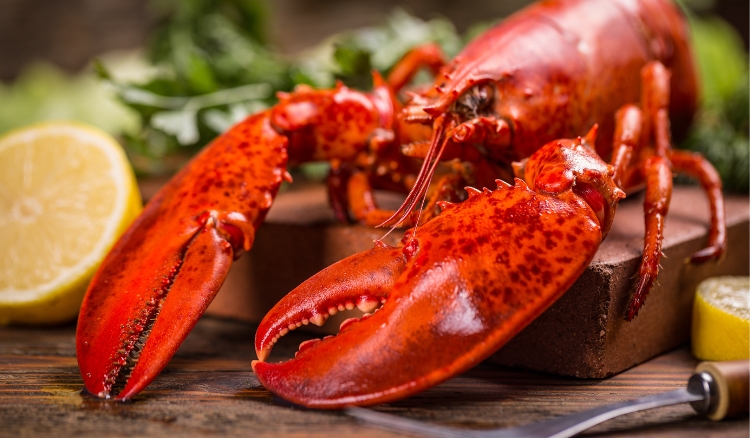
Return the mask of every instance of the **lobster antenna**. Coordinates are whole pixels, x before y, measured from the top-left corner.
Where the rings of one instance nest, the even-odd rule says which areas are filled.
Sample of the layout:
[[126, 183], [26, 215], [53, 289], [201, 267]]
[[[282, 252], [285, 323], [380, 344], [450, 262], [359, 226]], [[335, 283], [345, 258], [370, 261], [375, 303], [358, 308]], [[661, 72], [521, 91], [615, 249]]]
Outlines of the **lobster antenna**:
[[[424, 206], [426, 202], [426, 193], [421, 197], [422, 201], [419, 209], [417, 214], [417, 218], [415, 222], [414, 228], [414, 232], [411, 236], [416, 236], [416, 232], [418, 228], [421, 218], [421, 213], [423, 212]], [[379, 240], [383, 241], [387, 236], [397, 228], [397, 224], [392, 226], [391, 227], [388, 232], [383, 235]], [[434, 175], [434, 165], [433, 168], [433, 172], [431, 172], [428, 180], [427, 187], [431, 184], [432, 179]], [[406, 216], [410, 212], [406, 212], [399, 221], [404, 220]], [[391, 220], [397, 213], [396, 213], [387, 220]], [[442, 147], [440, 152], [442, 153]], [[439, 153], [438, 157], [441, 155]]]
[[389, 226], [395, 228], [399, 223], [403, 222], [414, 209], [421, 198], [424, 206], [424, 199], [438, 163], [447, 143], [447, 139], [443, 139], [443, 134], [445, 130], [446, 120], [445, 115], [441, 115], [436, 120], [434, 124], [434, 130], [430, 146], [414, 185], [405, 200], [396, 212], [384, 222], [378, 225], [378, 227], [384, 227]]

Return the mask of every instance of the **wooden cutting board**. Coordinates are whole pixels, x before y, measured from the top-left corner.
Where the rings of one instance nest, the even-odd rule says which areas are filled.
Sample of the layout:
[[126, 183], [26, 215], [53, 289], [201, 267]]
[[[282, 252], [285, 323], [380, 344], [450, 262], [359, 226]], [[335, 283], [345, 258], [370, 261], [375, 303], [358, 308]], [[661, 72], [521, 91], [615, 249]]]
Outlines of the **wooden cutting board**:
[[[251, 371], [250, 362], [255, 356], [252, 344], [256, 325], [204, 316], [185, 341], [163, 373], [130, 403], [106, 402], [80, 395], [83, 384], [77, 368], [73, 325], [51, 328], [0, 328], [0, 436], [69, 437], [177, 436], [330, 437], [384, 438], [399, 436], [363, 425], [339, 412], [305, 410], [277, 402], [259, 383]], [[677, 349], [607, 380], [584, 380], [516, 370], [485, 364], [418, 395], [398, 402], [377, 406], [379, 410], [435, 423], [468, 428], [510, 427], [638, 397], [672, 390], [684, 386], [696, 363], [686, 349]], [[716, 422], [696, 416], [686, 403], [619, 417], [591, 430], [598, 436], [703, 437], [747, 437], [748, 422], [747, 418]], [[298, 344], [309, 337], [297, 330], [282, 338], [270, 359], [275, 361], [291, 357]]]

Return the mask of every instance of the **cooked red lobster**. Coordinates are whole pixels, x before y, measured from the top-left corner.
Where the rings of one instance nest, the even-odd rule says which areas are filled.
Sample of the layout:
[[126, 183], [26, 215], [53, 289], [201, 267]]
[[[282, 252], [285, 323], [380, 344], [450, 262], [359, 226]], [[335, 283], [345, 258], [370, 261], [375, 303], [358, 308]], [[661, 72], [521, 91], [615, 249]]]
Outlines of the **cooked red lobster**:
[[[408, 396], [470, 368], [497, 350], [561, 296], [588, 265], [611, 225], [618, 200], [628, 191], [645, 187], [646, 234], [639, 282], [626, 318], [635, 317], [657, 275], [664, 220], [669, 205], [673, 170], [696, 178], [706, 190], [712, 214], [708, 245], [692, 257], [696, 263], [721, 257], [726, 243], [721, 183], [713, 167], [701, 156], [672, 149], [670, 123], [683, 130], [696, 108], [696, 78], [685, 19], [669, 0], [563, 0], [538, 3], [516, 14], [474, 40], [452, 61], [444, 65], [435, 45], [412, 50], [384, 81], [376, 74], [372, 93], [357, 92], [340, 85], [332, 90], [315, 91], [305, 87], [281, 96], [279, 105], [248, 118], [215, 140], [154, 197], [106, 258], [86, 293], [78, 324], [77, 357], [87, 390], [98, 397], [129, 399], [147, 386], [163, 369], [221, 286], [232, 260], [251, 248], [255, 233], [287, 173], [286, 165], [315, 160], [332, 161], [331, 194], [339, 218], [350, 215], [366, 223], [417, 224], [396, 248], [377, 242], [374, 248], [336, 263], [299, 286], [273, 308], [258, 327], [254, 370], [263, 385], [281, 397], [303, 405], [326, 408], [379, 403]], [[277, 339], [302, 324], [323, 324], [330, 313], [356, 306], [368, 313], [360, 321], [347, 321], [335, 337], [305, 342], [295, 358], [278, 365], [264, 362]], [[396, 95], [423, 65], [436, 72], [434, 87], [409, 95], [403, 108]], [[373, 187], [409, 192], [403, 207], [394, 213], [380, 210], [371, 198]], [[439, 161], [455, 163], [432, 184]], [[467, 181], [496, 190], [467, 188], [468, 200], [458, 190]], [[516, 177], [512, 186], [498, 178], [507, 178], [510, 162]]]

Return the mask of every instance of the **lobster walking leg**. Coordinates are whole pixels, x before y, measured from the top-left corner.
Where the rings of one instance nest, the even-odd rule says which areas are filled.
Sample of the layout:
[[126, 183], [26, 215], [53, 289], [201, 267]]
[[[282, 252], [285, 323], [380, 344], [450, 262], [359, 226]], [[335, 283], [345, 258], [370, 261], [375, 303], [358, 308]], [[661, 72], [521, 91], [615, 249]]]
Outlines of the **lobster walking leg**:
[[637, 286], [626, 315], [626, 320], [632, 320], [637, 314], [653, 284], [658, 274], [663, 238], [664, 223], [668, 210], [671, 197], [673, 176], [668, 161], [663, 157], [655, 156], [646, 160], [642, 167], [646, 181], [646, 192], [643, 206], [645, 221], [645, 228], [644, 249], [639, 272], [639, 280]]
[[617, 111], [615, 118], [615, 132], [613, 140], [613, 148], [611, 164], [613, 165], [614, 171], [613, 179], [619, 187], [623, 187], [623, 182], [632, 160], [634, 152], [638, 151], [641, 139], [643, 120], [643, 113], [636, 105], [628, 104]]
[[696, 263], [719, 259], [726, 253], [726, 229], [725, 212], [722, 191], [722, 182], [716, 169], [700, 154], [681, 151], [672, 151], [670, 158], [675, 171], [685, 174], [699, 181], [708, 196], [711, 216], [711, 221], [707, 246], [691, 256], [690, 261]]
[[[440, 211], [439, 202], [459, 202], [465, 199], [463, 188], [468, 184], [462, 170], [456, 169], [442, 176], [433, 186], [427, 196], [424, 207], [412, 213], [409, 217], [398, 225], [406, 227], [425, 223], [435, 217]], [[350, 208], [355, 219], [361, 223], [374, 227], [382, 223], [392, 216], [395, 211], [382, 209], [376, 204], [372, 187], [365, 173], [356, 173], [349, 179], [348, 190]], [[459, 163], [454, 168], [462, 167]]]
[[710, 164], [701, 157], [690, 155], [672, 150], [668, 111], [669, 105], [670, 74], [660, 62], [651, 62], [643, 67], [641, 75], [642, 87], [641, 102], [643, 113], [633, 105], [626, 105], [616, 113], [616, 125], [612, 161], [615, 170], [614, 179], [621, 187], [633, 187], [645, 182], [646, 188], [644, 204], [645, 231], [644, 250], [639, 273], [639, 280], [626, 315], [626, 320], [632, 320], [640, 309], [658, 274], [663, 236], [664, 221], [668, 211], [672, 188], [672, 168], [698, 178], [708, 194], [712, 212], [712, 216], [708, 247], [696, 254], [691, 260], [698, 262], [720, 257], [724, 250], [726, 235], [723, 214], [723, 204], [718, 177]]
[[[642, 305], [658, 274], [663, 238], [664, 221], [668, 211], [672, 188], [672, 175], [667, 155], [670, 151], [668, 119], [667, 111], [669, 86], [668, 73], [660, 63], [652, 63], [644, 67], [642, 74], [642, 94], [641, 103], [644, 108], [645, 115], [634, 105], [626, 105], [616, 113], [616, 123], [612, 161], [615, 172], [613, 178], [618, 185], [623, 186], [624, 175], [629, 171], [645, 179], [646, 189], [644, 204], [645, 232], [644, 249], [639, 272], [639, 280], [626, 315], [626, 320], [632, 320]], [[654, 154], [637, 164], [636, 169], [632, 168], [632, 158], [641, 156], [646, 151], [652, 151], [643, 144], [655, 135]]]
[[408, 84], [421, 67], [428, 67], [435, 76], [446, 63], [442, 50], [438, 45], [433, 43], [419, 46], [409, 51], [392, 69], [387, 79], [389, 84], [394, 92], [398, 92], [407, 84]]

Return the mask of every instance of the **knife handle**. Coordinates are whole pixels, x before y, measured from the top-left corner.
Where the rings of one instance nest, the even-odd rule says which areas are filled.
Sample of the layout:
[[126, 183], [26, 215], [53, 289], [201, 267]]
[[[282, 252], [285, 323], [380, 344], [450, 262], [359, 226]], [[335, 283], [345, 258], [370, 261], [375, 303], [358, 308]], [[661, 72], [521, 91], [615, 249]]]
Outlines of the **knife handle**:
[[717, 421], [729, 416], [748, 413], [750, 393], [750, 360], [737, 360], [724, 362], [701, 362], [696, 369], [696, 374], [708, 373], [712, 378], [711, 387], [711, 401], [704, 415], [713, 420]]

